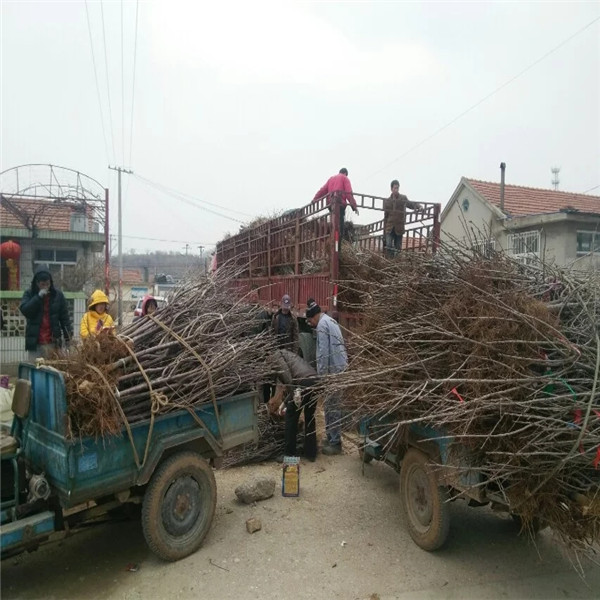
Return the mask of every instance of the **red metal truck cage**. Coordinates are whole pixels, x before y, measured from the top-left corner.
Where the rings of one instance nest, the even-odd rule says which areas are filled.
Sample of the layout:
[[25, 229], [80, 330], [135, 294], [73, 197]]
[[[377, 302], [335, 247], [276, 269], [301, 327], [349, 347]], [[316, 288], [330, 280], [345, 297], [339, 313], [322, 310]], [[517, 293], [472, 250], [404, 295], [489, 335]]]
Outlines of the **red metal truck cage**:
[[[311, 297], [318, 301], [322, 309], [339, 318], [344, 316], [338, 312], [337, 300], [340, 270], [339, 197], [332, 195], [298, 208], [290, 210], [280, 216], [256, 225], [244, 228], [237, 234], [220, 241], [217, 245], [217, 266], [228, 264], [240, 270], [234, 284], [241, 294], [255, 293], [260, 304], [272, 309], [278, 306], [284, 294], [289, 294], [298, 316], [303, 317], [307, 299]], [[419, 211], [406, 211], [405, 232], [402, 241], [402, 251], [436, 252], [439, 243], [440, 227], [439, 220], [441, 205], [437, 203], [420, 203], [423, 208]], [[346, 224], [344, 237], [357, 248], [378, 252], [384, 252], [383, 197], [353, 193], [361, 214], [373, 212], [378, 219], [365, 225]]]

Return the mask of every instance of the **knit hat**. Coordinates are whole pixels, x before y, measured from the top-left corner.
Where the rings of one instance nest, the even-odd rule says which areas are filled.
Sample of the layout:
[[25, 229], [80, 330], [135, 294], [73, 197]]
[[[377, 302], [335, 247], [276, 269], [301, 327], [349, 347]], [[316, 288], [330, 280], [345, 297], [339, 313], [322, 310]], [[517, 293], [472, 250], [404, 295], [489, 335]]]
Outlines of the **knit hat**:
[[313, 298], [309, 298], [307, 302], [307, 308], [305, 313], [306, 317], [307, 318], [311, 318], [321, 312], [321, 308]]

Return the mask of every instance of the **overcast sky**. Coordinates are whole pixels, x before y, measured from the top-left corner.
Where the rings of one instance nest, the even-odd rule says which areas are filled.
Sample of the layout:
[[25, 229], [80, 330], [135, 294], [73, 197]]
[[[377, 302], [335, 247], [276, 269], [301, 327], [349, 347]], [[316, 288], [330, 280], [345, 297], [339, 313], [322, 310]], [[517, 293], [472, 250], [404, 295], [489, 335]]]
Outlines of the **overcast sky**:
[[[561, 190], [599, 194], [600, 177], [600, 2], [439, 3], [369, 2], [177, 2], [93, 1], [83, 2], [15, 2], [1, 1], [1, 170], [27, 163], [52, 163], [85, 172], [111, 188], [111, 232], [116, 233], [116, 178], [107, 163], [130, 167], [136, 175], [124, 177], [124, 248], [183, 250], [184, 244], [209, 246], [250, 218], [306, 204], [329, 176], [346, 166], [355, 191], [385, 196], [394, 177], [411, 200], [446, 203], [462, 176], [498, 181], [500, 161], [507, 162], [507, 183], [551, 188], [551, 166], [560, 166]], [[188, 194], [195, 199], [187, 203], [146, 183], [144, 179]], [[136, 6], [138, 11], [136, 71], [133, 77]], [[100, 108], [92, 57], [92, 46], [96, 63]], [[452, 123], [456, 118], [490, 94], [483, 102]], [[175, 240], [171, 243], [136, 238]]]

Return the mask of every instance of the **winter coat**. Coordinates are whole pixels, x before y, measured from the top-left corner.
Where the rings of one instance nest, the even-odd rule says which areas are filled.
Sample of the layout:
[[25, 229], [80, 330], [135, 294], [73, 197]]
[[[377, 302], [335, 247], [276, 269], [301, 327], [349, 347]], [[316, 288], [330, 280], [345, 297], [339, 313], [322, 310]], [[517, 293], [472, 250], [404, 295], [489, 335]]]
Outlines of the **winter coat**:
[[278, 380], [287, 385], [291, 385], [302, 380], [317, 378], [317, 373], [315, 369], [301, 357], [297, 354], [287, 350], [278, 350], [273, 353], [271, 361], [274, 373]]
[[[299, 346], [299, 325], [296, 317], [290, 312], [288, 318], [283, 314], [281, 309], [279, 309], [272, 319], [272, 330], [277, 339], [278, 345], [280, 348], [289, 350], [297, 354]], [[279, 333], [280, 322], [283, 322], [283, 333]]]
[[91, 335], [95, 335], [104, 329], [109, 328], [114, 326], [113, 318], [107, 312], [100, 314], [93, 309], [98, 304], [104, 303], [108, 306], [109, 300], [105, 293], [99, 290], [93, 292], [88, 305], [88, 310], [83, 316], [80, 325], [80, 334], [83, 339]]
[[394, 230], [396, 235], [401, 235], [405, 232], [406, 212], [406, 207], [414, 210], [421, 208], [420, 204], [409, 201], [406, 195], [401, 194], [393, 195], [385, 199], [383, 204], [384, 214], [384, 234], [390, 234]]
[[333, 374], [342, 372], [347, 368], [348, 362], [347, 354], [341, 330], [337, 322], [326, 314], [322, 314], [316, 327], [317, 337], [316, 359], [317, 367], [317, 371], [319, 375]]
[[33, 351], [37, 349], [44, 308], [44, 299], [38, 295], [40, 289], [36, 281], [36, 276], [42, 273], [48, 274], [51, 282], [48, 294], [49, 298], [49, 309], [50, 325], [53, 343], [57, 346], [61, 346], [63, 341], [68, 342], [72, 337], [73, 331], [67, 303], [63, 293], [54, 287], [52, 277], [47, 265], [39, 265], [32, 280], [30, 288], [23, 295], [19, 308], [20, 312], [26, 317], [26, 328], [25, 332], [26, 342], [26, 350]]
[[91, 335], [95, 335], [104, 329], [114, 327], [114, 322], [110, 314], [106, 312], [101, 315], [94, 310], [88, 310], [83, 316], [80, 325], [80, 332], [81, 338], [85, 338]]

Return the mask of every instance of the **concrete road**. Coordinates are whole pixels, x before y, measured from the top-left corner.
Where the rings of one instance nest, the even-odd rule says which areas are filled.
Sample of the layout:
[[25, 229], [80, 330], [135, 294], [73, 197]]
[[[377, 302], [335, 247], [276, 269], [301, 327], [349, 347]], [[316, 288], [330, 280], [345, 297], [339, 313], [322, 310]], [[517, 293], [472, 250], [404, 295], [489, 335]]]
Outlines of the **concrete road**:
[[[202, 548], [195, 554], [176, 563], [162, 563], [146, 547], [139, 522], [112, 523], [94, 527], [60, 543], [2, 562], [2, 598], [161, 599], [358, 599], [373, 600], [400, 599], [600, 598], [600, 568], [586, 564], [586, 579], [581, 578], [548, 531], [541, 534], [535, 545], [518, 537], [512, 521], [482, 508], [469, 508], [463, 503], [452, 503], [451, 535], [445, 548], [433, 554], [421, 550], [410, 540], [400, 512], [397, 475], [383, 464], [366, 465], [363, 477], [356, 453], [337, 457], [319, 457], [316, 463], [302, 464], [300, 498], [282, 498], [279, 492], [280, 467], [274, 463], [217, 472], [218, 502], [215, 520]], [[252, 506], [241, 505], [233, 494], [236, 485], [255, 474], [271, 475], [278, 480], [275, 497]], [[262, 530], [248, 535], [244, 521], [252, 515], [262, 520]]]

